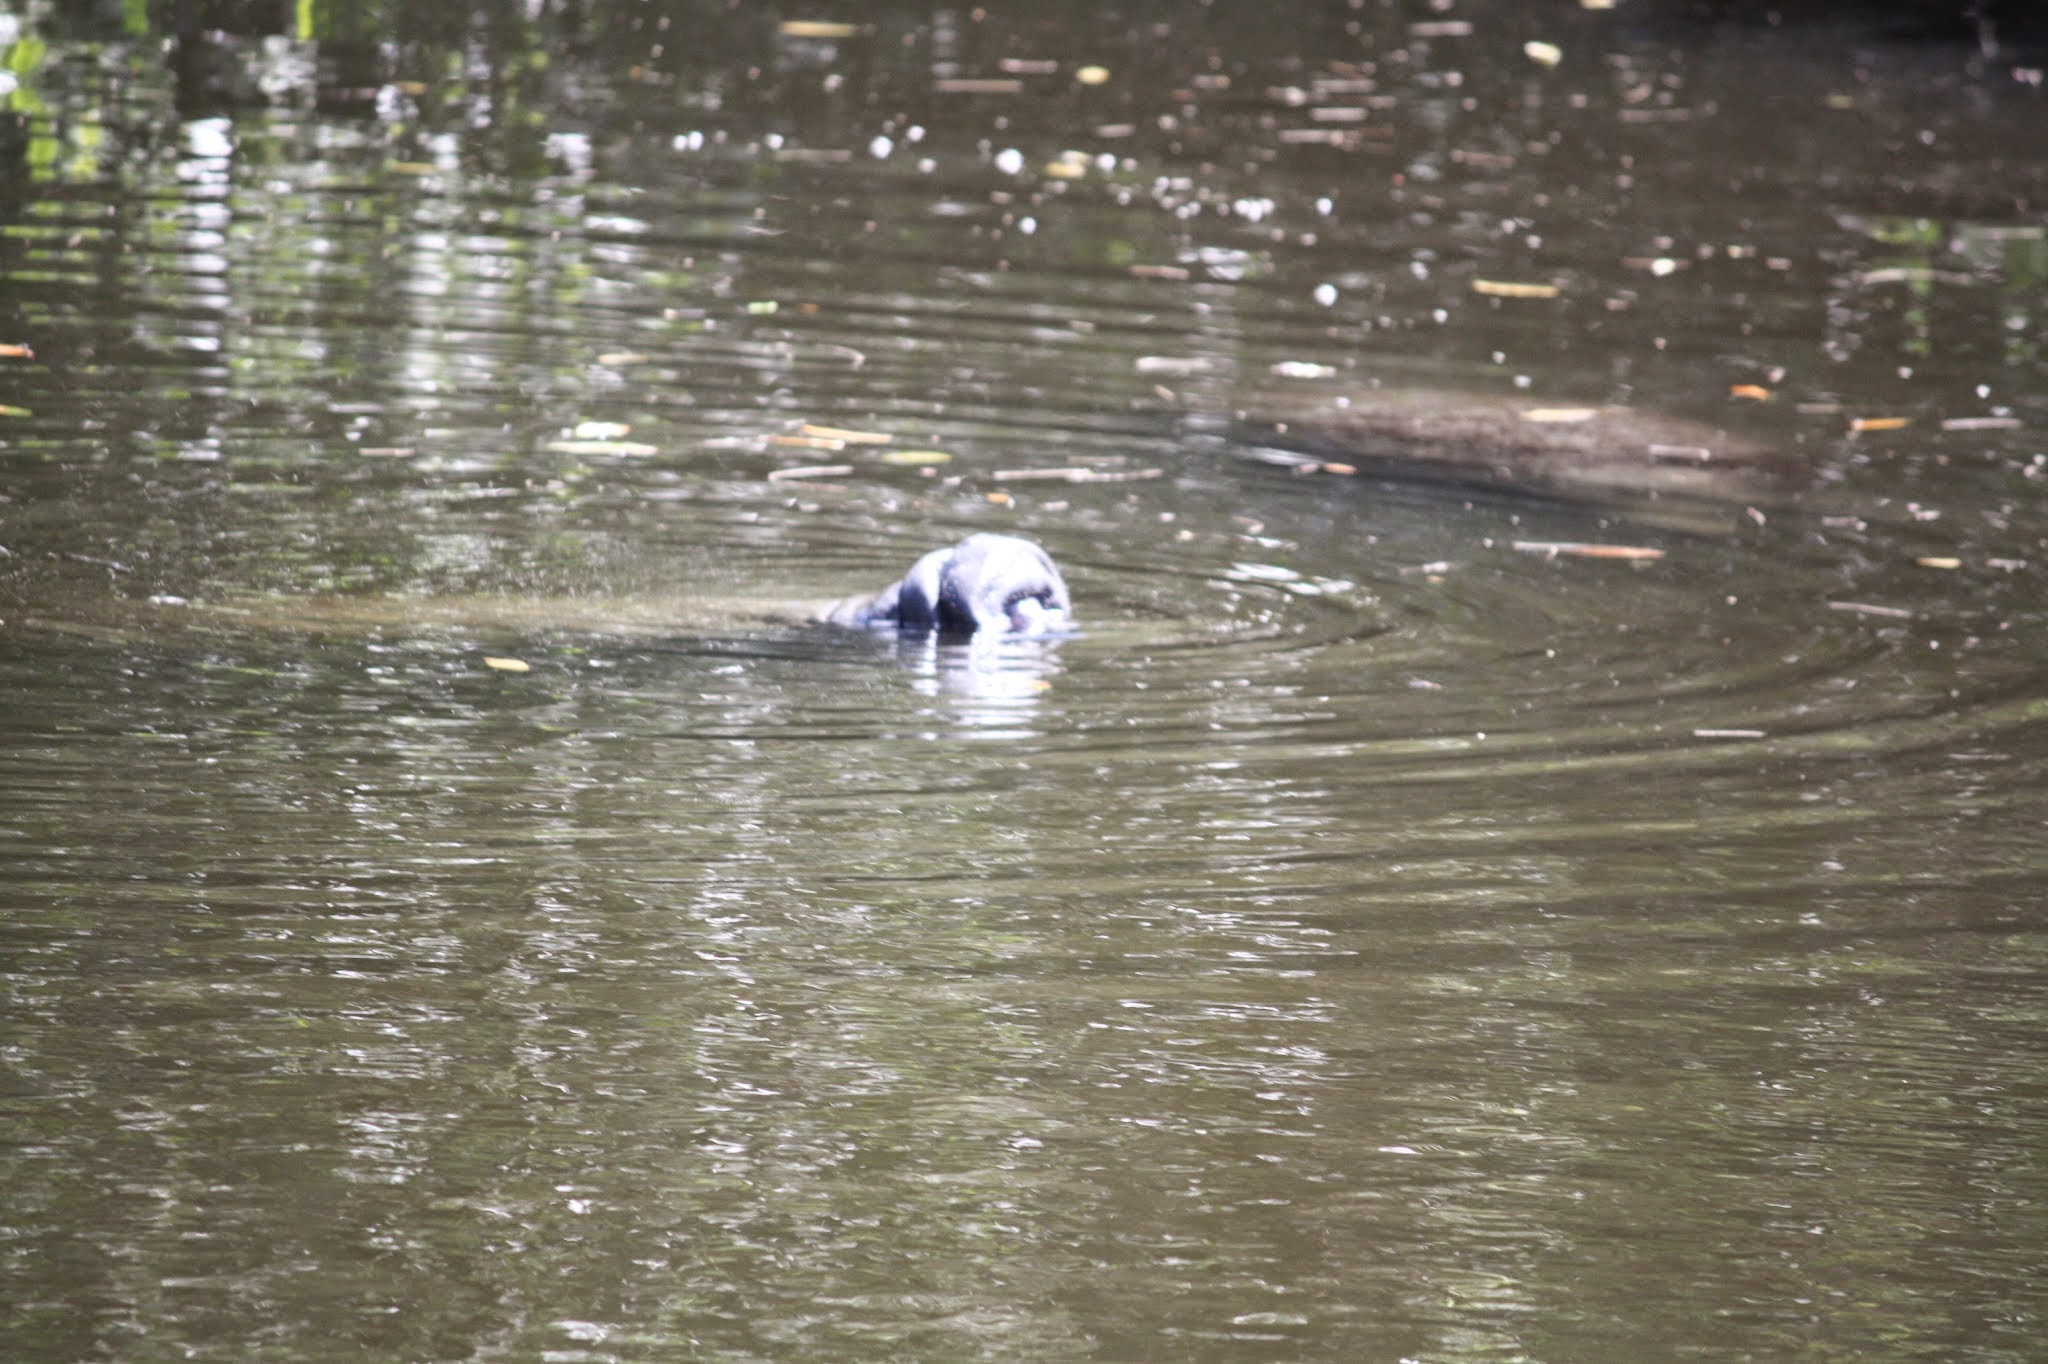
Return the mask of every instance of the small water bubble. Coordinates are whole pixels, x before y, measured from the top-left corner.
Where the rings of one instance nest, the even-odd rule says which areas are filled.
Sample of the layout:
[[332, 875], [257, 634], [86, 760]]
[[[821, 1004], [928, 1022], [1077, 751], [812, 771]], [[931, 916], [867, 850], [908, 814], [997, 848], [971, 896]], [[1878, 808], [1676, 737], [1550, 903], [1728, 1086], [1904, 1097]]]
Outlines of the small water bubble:
[[1315, 302], [1324, 307], [1332, 307], [1338, 299], [1338, 291], [1333, 284], [1325, 282], [1315, 287], [1312, 296]]

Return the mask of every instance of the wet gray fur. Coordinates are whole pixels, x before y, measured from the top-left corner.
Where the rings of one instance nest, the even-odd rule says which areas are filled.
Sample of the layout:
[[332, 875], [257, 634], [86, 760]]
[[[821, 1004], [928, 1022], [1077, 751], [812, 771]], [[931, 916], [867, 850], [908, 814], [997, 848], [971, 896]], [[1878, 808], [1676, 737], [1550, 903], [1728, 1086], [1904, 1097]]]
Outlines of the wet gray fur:
[[830, 606], [823, 618], [830, 623], [857, 628], [892, 627], [905, 634], [937, 633], [940, 637], [965, 637], [979, 632], [1042, 635], [1061, 632], [1072, 622], [1069, 592], [1057, 567], [1041, 546], [1019, 537], [980, 532], [949, 548], [932, 551], [920, 558], [900, 582], [873, 595], [848, 599]]

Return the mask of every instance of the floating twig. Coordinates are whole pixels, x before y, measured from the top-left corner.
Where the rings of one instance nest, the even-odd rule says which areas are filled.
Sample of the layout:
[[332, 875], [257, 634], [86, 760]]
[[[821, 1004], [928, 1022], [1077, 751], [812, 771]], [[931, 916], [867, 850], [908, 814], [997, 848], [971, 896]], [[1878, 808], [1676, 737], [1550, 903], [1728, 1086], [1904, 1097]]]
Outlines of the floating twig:
[[1882, 618], [1907, 620], [1915, 618], [1916, 613], [1908, 609], [1875, 604], [1844, 601], [1829, 601], [1827, 605], [1829, 609]]
[[1550, 557], [1562, 556], [1644, 562], [1658, 560], [1664, 557], [1665, 551], [1653, 547], [1598, 543], [1537, 541], [1513, 541], [1512, 548], [1520, 552], [1540, 554]]
[[1127, 471], [1106, 471], [1077, 466], [1047, 469], [994, 470], [992, 477], [999, 482], [1049, 481], [1076, 483], [1143, 481], [1163, 476], [1164, 470], [1159, 466]]

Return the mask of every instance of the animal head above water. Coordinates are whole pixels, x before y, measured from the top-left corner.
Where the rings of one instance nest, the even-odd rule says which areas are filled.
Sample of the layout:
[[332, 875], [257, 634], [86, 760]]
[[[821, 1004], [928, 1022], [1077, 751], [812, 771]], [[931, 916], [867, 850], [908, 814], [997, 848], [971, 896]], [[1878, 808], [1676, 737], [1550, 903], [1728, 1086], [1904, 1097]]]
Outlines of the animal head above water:
[[853, 599], [833, 606], [824, 617], [833, 623], [861, 627], [891, 626], [904, 633], [935, 633], [943, 637], [963, 637], [981, 632], [1044, 635], [1064, 631], [1072, 620], [1071, 602], [1063, 578], [1046, 551], [1032, 541], [1008, 535], [978, 533], [950, 548], [932, 551], [918, 560], [900, 582], [871, 597]]

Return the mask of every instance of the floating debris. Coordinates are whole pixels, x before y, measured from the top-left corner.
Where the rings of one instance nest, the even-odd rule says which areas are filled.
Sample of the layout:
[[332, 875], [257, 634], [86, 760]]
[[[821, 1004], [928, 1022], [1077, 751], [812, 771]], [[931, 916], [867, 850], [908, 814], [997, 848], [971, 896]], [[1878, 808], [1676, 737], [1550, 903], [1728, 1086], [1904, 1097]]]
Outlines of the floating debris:
[[768, 437], [768, 444], [777, 447], [810, 450], [835, 453], [844, 449], [847, 442], [841, 439], [805, 434], [776, 434]]
[[0, 358], [34, 358], [34, 353], [31, 347], [24, 344], [10, 343], [0, 343]]
[[1853, 418], [1849, 426], [1851, 433], [1857, 434], [1898, 430], [1912, 425], [1912, 417], [1893, 416], [1887, 417]]
[[1570, 424], [1595, 420], [1603, 414], [1603, 409], [1595, 407], [1555, 407], [1523, 410], [1518, 414], [1523, 421], [1548, 424]]
[[1061, 151], [1053, 160], [1046, 163], [1041, 169], [1043, 174], [1049, 178], [1060, 180], [1078, 180], [1086, 177], [1090, 162], [1086, 154], [1077, 150], [1070, 149]]
[[773, 156], [776, 161], [815, 164], [839, 164], [852, 161], [854, 152], [847, 148], [827, 148], [783, 147], [775, 149]]
[[1190, 375], [1214, 371], [1217, 367], [1216, 363], [1209, 359], [1198, 357], [1140, 356], [1135, 362], [1136, 372], [1140, 374], [1159, 374]]
[[574, 438], [582, 440], [616, 440], [630, 434], [633, 428], [628, 424], [595, 420], [579, 422], [573, 427], [571, 433]]
[[855, 467], [850, 464], [830, 464], [826, 465], [792, 466], [769, 471], [767, 477], [770, 482], [796, 481], [849, 476], [855, 473]]
[[1476, 279], [1472, 283], [1472, 291], [1483, 296], [1518, 299], [1554, 299], [1560, 296], [1561, 288], [1554, 284]]
[[1934, 283], [1956, 285], [1970, 285], [1976, 282], [1974, 277], [1965, 272], [1941, 270], [1928, 267], [1911, 267], [1900, 266], [1876, 268], [1863, 272], [1856, 277], [1858, 283], [1864, 286], [1900, 283], [1919, 285]]
[[1916, 613], [1909, 609], [1866, 603], [1843, 601], [1828, 601], [1828, 609], [1888, 619], [1910, 620], [1915, 618]]
[[1761, 729], [1743, 728], [1696, 728], [1692, 732], [1695, 738], [1708, 739], [1749, 740], [1768, 738], [1767, 732]]
[[531, 671], [531, 665], [520, 659], [508, 657], [486, 655], [482, 660], [486, 667], [495, 670], [516, 673], [525, 673]]
[[1945, 418], [1940, 424], [1942, 430], [1959, 431], [2013, 430], [2022, 428], [2024, 424], [2019, 418], [2000, 416]]
[[1025, 85], [1022, 80], [1011, 78], [941, 78], [934, 82], [934, 88], [940, 93], [997, 94], [1021, 94]]
[[1523, 48], [1524, 55], [1533, 62], [1546, 68], [1555, 68], [1561, 61], [1564, 54], [1560, 46], [1548, 42], [1532, 40], [1524, 43]]
[[1547, 557], [1563, 556], [1584, 558], [1644, 562], [1659, 560], [1665, 557], [1665, 551], [1654, 547], [1585, 542], [1537, 541], [1512, 541], [1512, 548], [1519, 552], [1541, 554]]
[[547, 442], [543, 447], [547, 452], [591, 456], [611, 455], [637, 457], [651, 456], [660, 453], [660, 447], [642, 442], [606, 440], [561, 439]]
[[841, 39], [855, 36], [861, 31], [858, 25], [843, 22], [806, 20], [784, 20], [778, 26], [778, 31], [784, 36], [796, 38], [825, 39]]
[[1110, 70], [1105, 66], [1097, 64], [1089, 64], [1078, 68], [1075, 73], [1075, 80], [1082, 85], [1097, 86], [1107, 83], [1111, 76]]
[[1770, 400], [1771, 394], [1769, 389], [1760, 385], [1743, 383], [1731, 385], [1729, 391], [1731, 398], [1762, 402]]
[[1918, 566], [1932, 569], [1947, 570], [1955, 570], [1960, 568], [1962, 562], [1959, 558], [1950, 556], [1921, 556], [1915, 558], [1914, 563]]
[[806, 422], [800, 426], [800, 435], [821, 440], [836, 441], [843, 445], [884, 445], [892, 442], [894, 438], [887, 434], [818, 425]]
[[1054, 481], [1073, 483], [1121, 482], [1142, 481], [1163, 477], [1163, 468], [1151, 467], [1127, 471], [1105, 471], [1087, 467], [1070, 466], [1061, 468], [1001, 470], [994, 471], [992, 477], [999, 482]]
[[949, 463], [954, 457], [946, 451], [931, 449], [888, 450], [879, 456], [881, 463], [898, 466], [935, 466]]

